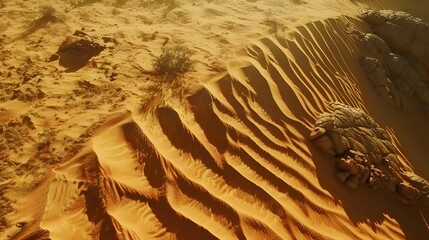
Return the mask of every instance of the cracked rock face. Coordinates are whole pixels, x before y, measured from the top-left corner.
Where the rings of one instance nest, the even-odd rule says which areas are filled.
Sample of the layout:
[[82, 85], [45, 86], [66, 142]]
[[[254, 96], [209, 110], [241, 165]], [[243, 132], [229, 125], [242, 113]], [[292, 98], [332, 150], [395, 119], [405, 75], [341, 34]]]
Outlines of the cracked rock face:
[[418, 201], [422, 195], [428, 196], [429, 192], [429, 186], [428, 182], [415, 174], [404, 170], [395, 153], [395, 149], [387, 132], [376, 123], [373, 119], [360, 109], [351, 107], [341, 103], [335, 102], [330, 104], [331, 112], [321, 114], [315, 125], [314, 129], [310, 135], [311, 141], [324, 152], [329, 155], [336, 158], [335, 164], [337, 171], [335, 175], [342, 182], [351, 189], [355, 189], [361, 184], [365, 184], [369, 187], [374, 190], [385, 187], [398, 193], [398, 198], [405, 203], [410, 203]]
[[429, 196], [429, 184], [426, 180], [412, 172], [403, 172], [402, 174], [403, 178], [407, 180], [412, 186], [420, 190], [423, 195], [428, 196]]
[[368, 51], [368, 55], [363, 57], [360, 62], [363, 69], [379, 95], [387, 102], [396, 108], [408, 111], [409, 99], [413, 98], [417, 100], [423, 113], [429, 118], [429, 25], [423, 22], [423, 21], [403, 12], [396, 12], [388, 10], [381, 10], [379, 11], [371, 10], [362, 12], [362, 17], [373, 29], [374, 33], [363, 33], [358, 31], [354, 31], [353, 35], [362, 42]]
[[407, 104], [405, 99], [401, 95], [399, 90], [396, 86], [388, 76], [388, 73], [382, 63], [376, 58], [368, 57], [364, 57], [366, 58], [361, 59], [361, 65], [377, 92], [385, 101], [396, 108], [399, 108], [403, 110], [407, 110]]
[[369, 10], [362, 12], [362, 16], [365, 21], [370, 24], [375, 34], [381, 37], [394, 51], [412, 59], [424, 65], [429, 70], [429, 24], [418, 18], [412, 16], [405, 12], [386, 10]]
[[381, 159], [394, 151], [394, 149], [389, 136], [373, 119], [361, 110], [337, 102], [329, 104], [333, 112], [329, 113], [323, 113], [316, 122], [315, 127], [311, 137], [315, 140], [315, 144], [321, 147], [322, 150], [332, 156], [338, 156], [342, 155], [347, 151], [351, 149], [370, 156], [370, 160], [376, 163], [381, 162]]

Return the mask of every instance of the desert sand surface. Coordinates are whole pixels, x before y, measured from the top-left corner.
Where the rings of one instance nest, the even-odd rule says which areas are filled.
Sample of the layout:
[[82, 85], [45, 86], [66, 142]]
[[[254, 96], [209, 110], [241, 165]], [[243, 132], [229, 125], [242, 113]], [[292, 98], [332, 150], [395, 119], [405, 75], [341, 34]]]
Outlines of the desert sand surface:
[[[92, 0], [75, 1], [0, 0], [0, 239], [339, 239], [429, 239], [429, 158], [429, 2], [420, 0]], [[153, 62], [168, 46], [184, 46], [192, 51], [193, 68], [183, 74], [171, 76], [156, 71]]]

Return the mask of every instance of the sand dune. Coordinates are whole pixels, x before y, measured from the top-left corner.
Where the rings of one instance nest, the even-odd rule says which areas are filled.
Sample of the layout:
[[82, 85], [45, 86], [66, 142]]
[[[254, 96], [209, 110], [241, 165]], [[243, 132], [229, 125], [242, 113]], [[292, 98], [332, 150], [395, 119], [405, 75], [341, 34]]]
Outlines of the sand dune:
[[[211, 72], [210, 63], [202, 61], [190, 79], [200, 77], [198, 86], [184, 90], [164, 89], [159, 93], [140, 98], [133, 96], [133, 87], [121, 86], [128, 91], [128, 102], [115, 109], [116, 113], [108, 115], [108, 102], [119, 103], [119, 96], [112, 90], [100, 109], [88, 115], [96, 123], [80, 137], [81, 141], [70, 150], [61, 163], [52, 166], [33, 189], [19, 191], [11, 187], [7, 195], [21, 198], [13, 205], [16, 211], [8, 214], [7, 221], [11, 224], [0, 237], [15, 239], [306, 239], [423, 239], [429, 236], [428, 211], [421, 203], [405, 205], [395, 199], [395, 193], [383, 188], [375, 192], [363, 185], [355, 190], [347, 189], [335, 176], [334, 158], [321, 152], [310, 140], [309, 136], [320, 114], [329, 110], [329, 102], [339, 102], [361, 109], [374, 118], [389, 134], [399, 160], [406, 170], [414, 171], [424, 178], [429, 179], [429, 169], [424, 165], [427, 152], [425, 137], [429, 135], [428, 120], [420, 112], [412, 108], [406, 113], [392, 107], [378, 94], [359, 62], [366, 51], [353, 32], [372, 33], [371, 27], [359, 16], [358, 8], [364, 6], [375, 8], [389, 7], [398, 9], [409, 4], [374, 2], [359, 3], [332, 1], [332, 9], [323, 15], [314, 10], [319, 6], [328, 6], [327, 1], [315, 1], [308, 12], [295, 13], [299, 24], [281, 29], [273, 35], [262, 31], [246, 39], [250, 42], [235, 53], [217, 57], [228, 58], [225, 71]], [[225, 6], [218, 2], [205, 9], [206, 14], [222, 16]], [[84, 93], [91, 90], [93, 95], [102, 94], [105, 88], [80, 81]], [[66, 118], [77, 118], [70, 121], [85, 125], [83, 115], [71, 109]], [[77, 71], [69, 76], [69, 81], [77, 81], [79, 76]], [[230, 5], [242, 9], [250, 6], [243, 3]], [[179, 12], [194, 9], [186, 4]], [[227, 45], [210, 52], [227, 49]], [[5, 117], [1, 122], [6, 122], [13, 117]]]

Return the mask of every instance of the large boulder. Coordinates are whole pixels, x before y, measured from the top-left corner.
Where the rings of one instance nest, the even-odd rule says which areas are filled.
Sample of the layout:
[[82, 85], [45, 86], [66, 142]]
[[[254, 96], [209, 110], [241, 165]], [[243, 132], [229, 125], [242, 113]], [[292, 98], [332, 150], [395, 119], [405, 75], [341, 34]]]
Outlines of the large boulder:
[[355, 150], [368, 156], [376, 162], [380, 162], [383, 157], [388, 155], [395, 150], [391, 142], [390, 136], [369, 116], [361, 110], [338, 102], [330, 103], [331, 113], [324, 113], [320, 115], [310, 136], [313, 142], [320, 147], [323, 151], [332, 156], [337, 156], [342, 155], [351, 149]]
[[363, 33], [356, 30], [352, 33], [363, 45], [366, 50], [366, 56], [362, 57], [360, 62], [363, 69], [376, 90], [386, 102], [398, 109], [408, 110], [408, 98], [415, 98], [419, 104], [422, 112], [429, 117], [429, 25], [420, 20], [406, 13], [387, 10], [367, 10], [362, 12], [362, 17], [373, 29], [374, 33]]
[[399, 200], [405, 203], [413, 203], [418, 201], [422, 195], [428, 198], [429, 190], [429, 186], [428, 182], [414, 173], [405, 171], [397, 156], [389, 134], [382, 128], [368, 115], [360, 109], [349, 106], [338, 102], [330, 103], [330, 112], [322, 113], [315, 124], [314, 129], [310, 135], [310, 140], [323, 152], [335, 158], [335, 164], [337, 171], [335, 174], [336, 178], [350, 188], [355, 190], [362, 182], [374, 190], [385, 187], [397, 193]]
[[65, 41], [61, 44], [58, 50], [54, 56], [58, 57], [52, 57], [52, 61], [59, 57], [59, 64], [66, 68], [66, 72], [73, 72], [78, 70], [85, 66], [91, 58], [101, 53], [106, 47], [102, 39], [95, 37], [93, 37], [81, 31], [77, 31], [71, 36], [67, 37]]

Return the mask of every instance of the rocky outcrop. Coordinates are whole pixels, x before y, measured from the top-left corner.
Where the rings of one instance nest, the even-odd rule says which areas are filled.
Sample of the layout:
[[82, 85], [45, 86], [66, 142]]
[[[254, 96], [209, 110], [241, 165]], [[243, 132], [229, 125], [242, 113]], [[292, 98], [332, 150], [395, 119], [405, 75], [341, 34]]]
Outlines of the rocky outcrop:
[[406, 100], [401, 94], [399, 90], [396, 86], [388, 76], [388, 72], [386, 70], [384, 66], [379, 59], [370, 57], [364, 57], [360, 62], [362, 67], [379, 95], [388, 103], [396, 108], [399, 108], [403, 110], [407, 110], [407, 105]]
[[367, 55], [361, 59], [361, 66], [378, 93], [391, 105], [407, 112], [409, 99], [416, 99], [425, 115], [429, 116], [429, 26], [421, 20], [413, 17], [407, 13], [384, 10], [377, 11], [372, 10], [362, 12], [362, 17], [372, 28], [375, 34], [371, 33], [363, 33], [358, 31], [354, 31], [354, 36], [358, 38], [364, 45], [367, 50]]
[[399, 11], [383, 10], [367, 10], [362, 12], [361, 15], [366, 22], [369, 23], [375, 34], [381, 37], [390, 47], [393, 51], [416, 61], [423, 65], [429, 71], [429, 25], [419, 18], [414, 17], [407, 13]]
[[95, 56], [101, 53], [106, 47], [106, 46], [102, 40], [98, 38], [90, 36], [82, 31], [76, 31], [73, 35], [68, 37], [61, 45], [58, 50], [56, 54], [51, 57], [51, 60], [55, 60], [59, 58], [59, 62], [61, 66], [65, 67], [67, 72], [72, 72], [76, 71], [85, 66], [90, 59]]
[[347, 186], [352, 189], [356, 189], [359, 185], [363, 183], [374, 190], [385, 187], [398, 193], [398, 198], [405, 203], [415, 202], [420, 199], [422, 195], [427, 197], [429, 192], [429, 185], [427, 181], [418, 176], [413, 173], [405, 171], [398, 159], [396, 154], [395, 149], [387, 132], [376, 123], [373, 119], [360, 109], [351, 107], [341, 103], [336, 102], [330, 104], [331, 112], [323, 113], [316, 122], [314, 129], [310, 135], [311, 141], [324, 152], [329, 155], [336, 158], [335, 166], [337, 167], [336, 177]]
[[[361, 59], [361, 65], [379, 94], [390, 104], [397, 108], [400, 108], [406, 111], [407, 109], [407, 97], [414, 97], [424, 106], [429, 106], [429, 89], [427, 79], [426, 81], [424, 71], [419, 64], [413, 64], [405, 58], [398, 54], [391, 52], [381, 55], [381, 58], [365, 57]], [[367, 44], [379, 44], [372, 42], [367, 42]], [[379, 51], [381, 48], [375, 48]], [[418, 73], [423, 71], [423, 74]]]

